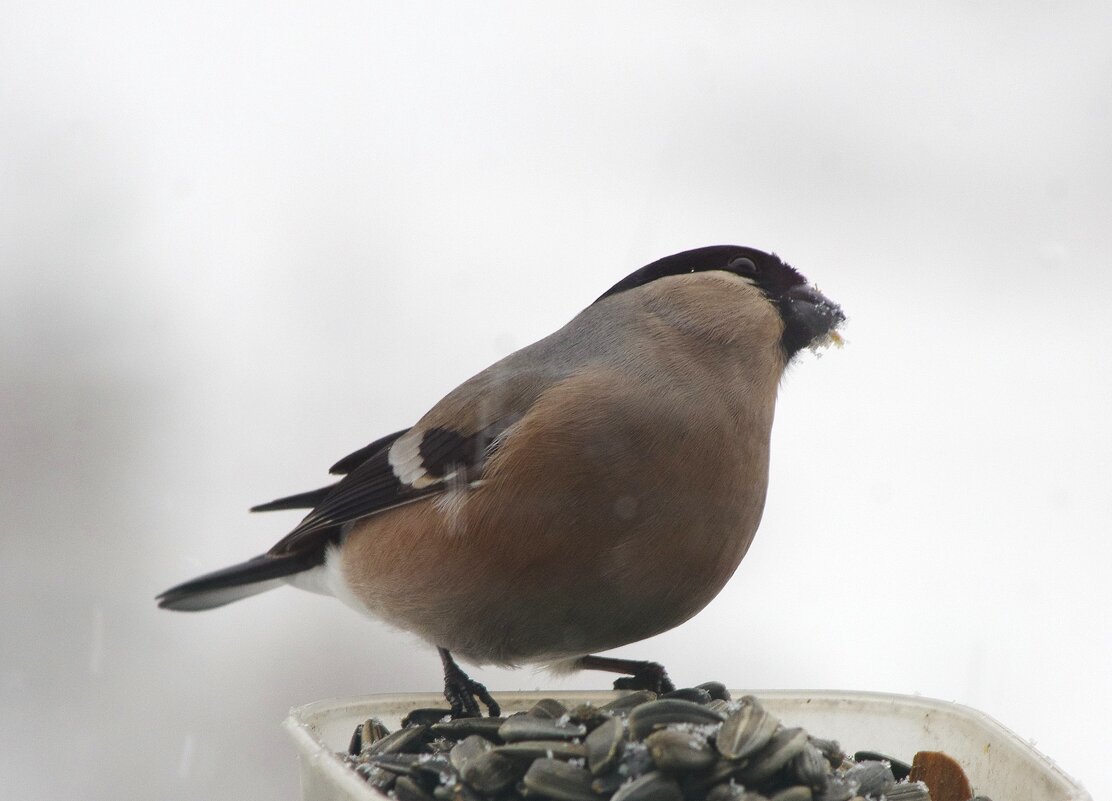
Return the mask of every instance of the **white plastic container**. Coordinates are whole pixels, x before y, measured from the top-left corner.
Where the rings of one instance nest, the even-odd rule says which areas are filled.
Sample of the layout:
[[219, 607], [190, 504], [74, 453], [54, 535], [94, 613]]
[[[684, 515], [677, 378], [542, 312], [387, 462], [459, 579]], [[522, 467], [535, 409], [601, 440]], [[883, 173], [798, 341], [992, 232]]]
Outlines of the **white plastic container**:
[[[918, 750], [943, 751], [961, 764], [976, 794], [998, 801], [1092, 801], [1091, 796], [1050, 760], [990, 717], [966, 706], [921, 697], [873, 693], [825, 691], [753, 691], [763, 705], [789, 726], [802, 726], [813, 735], [838, 741], [847, 752], [870, 749], [908, 762]], [[370, 717], [377, 717], [393, 730], [411, 708], [443, 706], [443, 696], [431, 694], [388, 695], [321, 701], [291, 710], [285, 724], [299, 751], [304, 801], [381, 801], [385, 798], [345, 765], [334, 753], [345, 751], [355, 726]], [[528, 708], [544, 697], [601, 703], [614, 699], [616, 692], [495, 693], [505, 715]], [[737, 698], [747, 691], [732, 691]]]

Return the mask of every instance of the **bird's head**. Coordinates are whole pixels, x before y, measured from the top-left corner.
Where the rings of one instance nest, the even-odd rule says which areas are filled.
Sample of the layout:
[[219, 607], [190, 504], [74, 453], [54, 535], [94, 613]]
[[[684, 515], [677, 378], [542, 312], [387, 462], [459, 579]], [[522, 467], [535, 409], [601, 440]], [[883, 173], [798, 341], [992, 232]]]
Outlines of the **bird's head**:
[[777, 310], [783, 323], [781, 345], [788, 361], [805, 347], [817, 347], [832, 343], [840, 345], [842, 340], [838, 330], [846, 318], [839, 305], [825, 297], [795, 269], [774, 254], [748, 247], [732, 245], [718, 245], [689, 250], [660, 259], [634, 272], [608, 290], [598, 300], [671, 276], [720, 271], [735, 275], [756, 286]]

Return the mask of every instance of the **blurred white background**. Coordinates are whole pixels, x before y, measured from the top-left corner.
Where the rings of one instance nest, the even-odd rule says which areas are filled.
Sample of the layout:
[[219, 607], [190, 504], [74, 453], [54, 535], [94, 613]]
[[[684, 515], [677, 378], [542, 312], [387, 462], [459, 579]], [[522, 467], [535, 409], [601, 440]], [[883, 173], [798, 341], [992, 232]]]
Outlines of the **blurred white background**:
[[[297, 799], [295, 753], [278, 727], [289, 706], [331, 696], [439, 688], [435, 651], [326, 599], [286, 589], [199, 616], [157, 611], [152, 597], [171, 584], [263, 551], [297, 521], [295, 513], [248, 517], [248, 505], [322, 484], [334, 459], [414, 420], [443, 393], [496, 358], [553, 330], [629, 271], [670, 252], [724, 241], [777, 250], [847, 308], [849, 346], [818, 358], [806, 353], [784, 381], [774, 436], [771, 488], [762, 531], [731, 584], [706, 611], [683, 627], [619, 653], [662, 660], [681, 685], [712, 679], [747, 688], [842, 688], [915, 693], [972, 704], [1035, 743], [1099, 798], [1112, 796], [1107, 750], [1112, 668], [1112, 386], [1107, 337], [1112, 281], [1112, 9], [1107, 2], [815, 3], [446, 3], [5, 2], [0, 27], [0, 712], [0, 795], [24, 798]], [[601, 673], [556, 680], [528, 669], [476, 671], [495, 690], [605, 687]]]

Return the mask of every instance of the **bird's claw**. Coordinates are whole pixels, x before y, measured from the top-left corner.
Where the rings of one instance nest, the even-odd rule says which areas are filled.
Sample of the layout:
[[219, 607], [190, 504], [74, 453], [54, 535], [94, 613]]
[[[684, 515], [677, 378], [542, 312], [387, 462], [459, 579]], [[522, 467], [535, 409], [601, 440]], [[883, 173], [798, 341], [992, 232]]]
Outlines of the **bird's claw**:
[[649, 690], [659, 695], [674, 691], [676, 687], [669, 677], [663, 665], [653, 662], [640, 662], [632, 675], [619, 678], [612, 683], [615, 690]]
[[458, 676], [452, 677], [445, 677], [445, 687], [444, 694], [451, 707], [451, 715], [452, 719], [467, 717], [477, 717], [482, 716], [481, 703], [487, 707], [488, 712], [491, 717], [496, 717], [500, 715], [500, 708], [497, 702], [493, 699], [484, 685], [472, 679], [460, 670]]
[[455, 662], [445, 649], [440, 649], [444, 670], [444, 695], [450, 706], [452, 719], [483, 716], [480, 704], [486, 705], [490, 717], [500, 716], [500, 706], [492, 697], [484, 685], [470, 678]]

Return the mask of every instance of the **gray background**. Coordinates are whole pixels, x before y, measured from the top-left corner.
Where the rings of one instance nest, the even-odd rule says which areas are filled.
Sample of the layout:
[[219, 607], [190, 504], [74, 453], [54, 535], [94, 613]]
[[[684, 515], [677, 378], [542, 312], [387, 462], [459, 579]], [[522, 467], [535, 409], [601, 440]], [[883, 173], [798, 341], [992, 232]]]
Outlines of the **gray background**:
[[[766, 518], [748, 558], [715, 603], [685, 626], [618, 653], [663, 660], [681, 684], [715, 678], [745, 688], [842, 688], [921, 693], [981, 708], [1054, 757], [1098, 798], [1112, 795], [1107, 755], [1112, 629], [1108, 320], [1112, 234], [1112, 11], [1106, 2], [940, 3], [927, 8], [887, 3], [455, 3], [4, 3], [0, 36], [0, 609], [0, 791], [18, 798], [294, 799], [299, 795], [293, 751], [277, 726], [289, 706], [336, 695], [437, 689], [440, 669], [432, 649], [325, 599], [288, 589], [201, 616], [157, 611], [152, 596], [172, 583], [265, 550], [297, 516], [246, 516], [247, 505], [321, 484], [333, 459], [411, 421], [461, 379], [558, 326], [632, 268], [679, 249], [728, 241], [778, 250], [850, 312], [847, 348], [801, 359], [782, 384]], [[494, 690], [603, 687], [599, 674], [556, 680], [528, 669], [477, 671]]]

